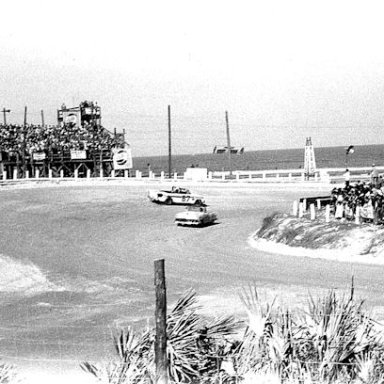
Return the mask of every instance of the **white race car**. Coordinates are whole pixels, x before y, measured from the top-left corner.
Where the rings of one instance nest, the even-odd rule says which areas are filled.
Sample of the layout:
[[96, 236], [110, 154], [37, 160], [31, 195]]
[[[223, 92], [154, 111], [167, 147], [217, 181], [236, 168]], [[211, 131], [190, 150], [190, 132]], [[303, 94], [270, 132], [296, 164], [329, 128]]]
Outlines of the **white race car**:
[[201, 206], [205, 205], [205, 201], [203, 196], [198, 195], [191, 193], [189, 189], [177, 187], [173, 187], [169, 190], [158, 190], [160, 191], [150, 190], [148, 192], [148, 198], [153, 202], [161, 204], [169, 204], [192, 205]]
[[186, 211], [178, 213], [175, 217], [175, 221], [176, 225], [185, 226], [201, 226], [210, 225], [214, 223], [217, 219], [217, 214], [210, 212], [208, 212], [206, 207], [196, 207], [193, 206], [189, 207], [188, 206]]

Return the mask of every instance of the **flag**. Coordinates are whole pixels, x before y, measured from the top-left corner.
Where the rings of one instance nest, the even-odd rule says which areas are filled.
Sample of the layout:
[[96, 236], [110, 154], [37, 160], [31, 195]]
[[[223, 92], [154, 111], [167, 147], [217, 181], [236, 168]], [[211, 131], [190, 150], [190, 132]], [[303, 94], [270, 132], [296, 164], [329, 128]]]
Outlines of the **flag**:
[[352, 144], [351, 147], [350, 145], [346, 151], [346, 155], [354, 153], [354, 147]]

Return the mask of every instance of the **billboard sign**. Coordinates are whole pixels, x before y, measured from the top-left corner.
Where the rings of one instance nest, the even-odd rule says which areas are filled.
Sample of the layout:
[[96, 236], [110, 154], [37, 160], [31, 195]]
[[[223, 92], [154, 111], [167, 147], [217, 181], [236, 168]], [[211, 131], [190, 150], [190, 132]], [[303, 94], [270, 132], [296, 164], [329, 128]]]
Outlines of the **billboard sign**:
[[72, 160], [77, 159], [86, 159], [87, 157], [86, 151], [84, 150], [71, 150], [70, 152], [71, 158]]
[[76, 111], [66, 110], [67, 111], [63, 111], [63, 120], [64, 124], [72, 124], [78, 127], [81, 124], [80, 111]]
[[119, 170], [130, 169], [132, 168], [132, 159], [131, 148], [127, 147], [125, 148], [118, 148], [113, 150], [113, 166], [115, 170]]
[[38, 161], [42, 161], [46, 159], [46, 153], [42, 152], [37, 152], [33, 153], [33, 160]]

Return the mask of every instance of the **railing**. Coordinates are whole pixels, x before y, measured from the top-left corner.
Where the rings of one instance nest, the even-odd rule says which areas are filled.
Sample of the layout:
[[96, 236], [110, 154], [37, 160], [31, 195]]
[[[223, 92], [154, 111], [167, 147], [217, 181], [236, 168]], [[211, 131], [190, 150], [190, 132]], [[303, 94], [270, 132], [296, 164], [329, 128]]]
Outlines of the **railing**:
[[[344, 182], [344, 168], [324, 168], [317, 170], [313, 175], [307, 176], [303, 169], [277, 170], [247, 171], [234, 171], [231, 173], [228, 171], [221, 171], [207, 172], [207, 177], [202, 181], [231, 182], [239, 182], [243, 183], [252, 182], [278, 182], [282, 183], [295, 182], [304, 182], [309, 181], [313, 182], [338, 183]], [[50, 168], [46, 177], [42, 177], [37, 168], [34, 177], [30, 177], [29, 171], [26, 171], [26, 176], [21, 179], [15, 167], [13, 174], [8, 174], [4, 170], [0, 180], [24, 180], [77, 179], [121, 179], [125, 178], [141, 180], [155, 180], [162, 181], [171, 180], [176, 181], [187, 180], [194, 181], [185, 174], [172, 173], [170, 178], [166, 172], [155, 173], [151, 171], [144, 173], [138, 170], [111, 171], [109, 175], [104, 174], [103, 169], [96, 175], [92, 174], [89, 169], [81, 174], [76, 169], [72, 178], [64, 177], [64, 172], [62, 169], [59, 175], [54, 176]], [[370, 176], [371, 168], [366, 167], [350, 168], [351, 175], [350, 180], [353, 182], [358, 180], [365, 181], [370, 181]], [[384, 166], [382, 167], [377, 167], [379, 173], [384, 173]]]

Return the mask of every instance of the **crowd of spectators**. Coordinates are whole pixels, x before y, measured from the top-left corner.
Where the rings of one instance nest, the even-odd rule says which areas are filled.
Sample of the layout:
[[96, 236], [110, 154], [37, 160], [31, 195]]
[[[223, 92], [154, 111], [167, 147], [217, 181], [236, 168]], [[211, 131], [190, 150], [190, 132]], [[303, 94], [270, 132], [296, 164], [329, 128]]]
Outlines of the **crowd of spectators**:
[[120, 144], [121, 138], [114, 135], [101, 126], [87, 123], [81, 126], [77, 126], [74, 124], [68, 124], [61, 126], [52, 126], [30, 125], [23, 126], [17, 125], [4, 125], [0, 124], [0, 150], [11, 159], [18, 153], [21, 157], [24, 153], [30, 155], [36, 152], [44, 152], [48, 154], [62, 154], [67, 153], [71, 150], [110, 150], [114, 147]]
[[357, 214], [362, 221], [377, 223], [384, 223], [384, 186], [383, 181], [374, 165], [373, 166], [370, 182], [364, 182], [358, 181], [353, 184], [350, 183], [349, 174], [346, 175], [345, 182], [345, 186], [342, 188], [334, 188], [331, 193], [333, 203], [335, 210], [335, 219], [345, 219], [354, 220]]

